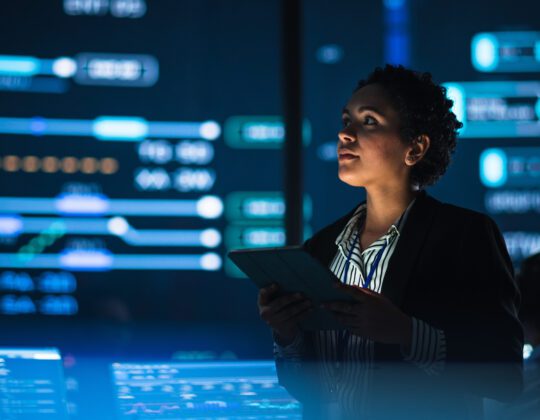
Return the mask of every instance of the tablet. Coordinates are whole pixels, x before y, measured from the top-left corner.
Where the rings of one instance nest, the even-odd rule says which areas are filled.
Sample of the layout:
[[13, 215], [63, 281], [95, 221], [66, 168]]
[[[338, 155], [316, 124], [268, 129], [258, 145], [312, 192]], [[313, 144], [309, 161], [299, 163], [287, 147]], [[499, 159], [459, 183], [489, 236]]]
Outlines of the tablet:
[[352, 297], [344, 291], [334, 288], [333, 284], [340, 281], [329, 269], [313, 257], [301, 246], [290, 247], [264, 248], [233, 250], [228, 253], [229, 258], [260, 288], [266, 287], [273, 283], [277, 283], [280, 287], [280, 293], [285, 294], [298, 292], [302, 293], [313, 302], [315, 309], [311, 315], [300, 324], [303, 330], [338, 330], [344, 328], [330, 312], [318, 307], [321, 303], [329, 301], [355, 301]]

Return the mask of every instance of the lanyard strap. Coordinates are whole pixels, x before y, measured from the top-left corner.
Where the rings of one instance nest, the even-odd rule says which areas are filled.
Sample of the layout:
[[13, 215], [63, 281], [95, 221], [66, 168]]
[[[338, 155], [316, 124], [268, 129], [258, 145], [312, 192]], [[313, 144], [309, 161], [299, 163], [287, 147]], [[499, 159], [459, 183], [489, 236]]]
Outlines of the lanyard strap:
[[[390, 240], [387, 238], [383, 246], [379, 250], [372, 264], [369, 272], [365, 280], [362, 285], [363, 288], [368, 288], [372, 280], [374, 274], [379, 264], [383, 254]], [[349, 340], [350, 335], [351, 335], [349, 330], [345, 330], [342, 334], [338, 335], [337, 340], [337, 360], [338, 364], [344, 360], [345, 350]], [[353, 251], [357, 244], [360, 235], [359, 233], [359, 229], [357, 229], [354, 241], [349, 251], [345, 265], [344, 278], [345, 283], [347, 282], [348, 274]], [[406, 212], [404, 211], [394, 226], [401, 230], [401, 225]]]
[[[381, 259], [385, 249], [388, 244], [388, 240], [386, 240], [383, 246], [379, 250], [372, 264], [369, 272], [362, 284], [362, 288], [368, 288], [372, 280], [374, 274], [376, 270]], [[349, 251], [345, 265], [344, 278], [345, 282], [347, 282], [348, 274], [351, 261], [352, 253], [358, 241], [359, 234], [357, 230], [354, 241]]]
[[[370, 270], [366, 278], [362, 284], [362, 288], [369, 288], [375, 272], [379, 264], [383, 254], [390, 240], [386, 239], [385, 243], [379, 250], [370, 268]], [[339, 362], [343, 361], [345, 352], [346, 345], [349, 340], [350, 334], [350, 330], [346, 330], [338, 337], [337, 344], [337, 361]], [[349, 251], [345, 265], [344, 278], [345, 283], [347, 282], [348, 274], [352, 256], [352, 253], [358, 242], [359, 236], [359, 229], [357, 229], [353, 243]], [[398, 227], [401, 223], [404, 215], [403, 213], [397, 223]]]

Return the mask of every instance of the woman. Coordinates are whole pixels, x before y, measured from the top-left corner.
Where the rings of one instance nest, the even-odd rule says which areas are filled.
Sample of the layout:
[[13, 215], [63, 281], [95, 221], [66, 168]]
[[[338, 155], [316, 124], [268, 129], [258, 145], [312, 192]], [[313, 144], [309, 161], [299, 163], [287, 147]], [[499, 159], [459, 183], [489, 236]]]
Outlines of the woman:
[[378, 68], [365, 80], [361, 81], [343, 110], [343, 124], [338, 140], [339, 178], [347, 184], [366, 189], [366, 201], [337, 221], [318, 232], [304, 244], [307, 251], [332, 270], [341, 281], [336, 285], [355, 298], [356, 303], [328, 302], [323, 306], [343, 323], [344, 331], [301, 332], [297, 324], [313, 309], [311, 302], [299, 295], [281, 296], [275, 285], [260, 291], [258, 304], [261, 316], [274, 331], [276, 361], [280, 382], [303, 403], [305, 418], [465, 418], [471, 411], [482, 412], [479, 404], [471, 408], [469, 394], [501, 399], [510, 398], [520, 391], [523, 336], [516, 314], [517, 290], [514, 283], [512, 266], [501, 235], [493, 221], [482, 214], [439, 202], [426, 194], [424, 188], [435, 183], [445, 172], [456, 144], [457, 130], [462, 126], [451, 111], [452, 101], [446, 98], [445, 89], [433, 83], [430, 75], [388, 65], [384, 69]]

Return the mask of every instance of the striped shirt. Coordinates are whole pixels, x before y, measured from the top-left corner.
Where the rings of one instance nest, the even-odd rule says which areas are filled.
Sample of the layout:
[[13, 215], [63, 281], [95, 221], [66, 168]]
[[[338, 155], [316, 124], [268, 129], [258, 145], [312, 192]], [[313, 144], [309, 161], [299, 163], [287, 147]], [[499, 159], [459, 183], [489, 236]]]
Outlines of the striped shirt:
[[[321, 362], [319, 372], [322, 385], [344, 413], [353, 413], [357, 416], [369, 411], [367, 398], [374, 359], [374, 341], [352, 334], [344, 338], [343, 331], [316, 331], [314, 342], [317, 359]], [[336, 240], [338, 250], [329, 266], [331, 270], [343, 283], [362, 287], [380, 251], [382, 255], [374, 271], [368, 289], [380, 293], [382, 289], [384, 277], [401, 232], [413, 205], [413, 201], [398, 220], [389, 229], [386, 234], [379, 238], [363, 251], [360, 242], [356, 237], [361, 232], [366, 216], [366, 204], [360, 205]], [[406, 355], [402, 348], [403, 359], [416, 365], [430, 375], [438, 374], [443, 370], [446, 356], [446, 342], [444, 332], [433, 327], [421, 320], [412, 317], [412, 339], [410, 353]], [[305, 342], [303, 334], [299, 334], [292, 344], [284, 347], [274, 343], [274, 354], [276, 358], [301, 360]], [[338, 345], [343, 346], [343, 360], [338, 360]], [[350, 253], [349, 269], [346, 271], [346, 263]]]

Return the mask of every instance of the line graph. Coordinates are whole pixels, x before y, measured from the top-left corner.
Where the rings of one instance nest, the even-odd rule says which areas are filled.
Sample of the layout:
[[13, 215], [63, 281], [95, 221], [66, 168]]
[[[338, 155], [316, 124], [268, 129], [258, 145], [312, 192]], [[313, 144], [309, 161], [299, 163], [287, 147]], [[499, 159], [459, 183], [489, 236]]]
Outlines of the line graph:
[[278, 418], [301, 419], [301, 404], [294, 399], [278, 384], [274, 361], [238, 361], [216, 362], [200, 362], [172, 363], [168, 362], [118, 363], [112, 364], [112, 373], [117, 392], [117, 405], [120, 418], [137, 418], [143, 416], [150, 419], [179, 418], [244, 418], [248, 419], [265, 418]]

